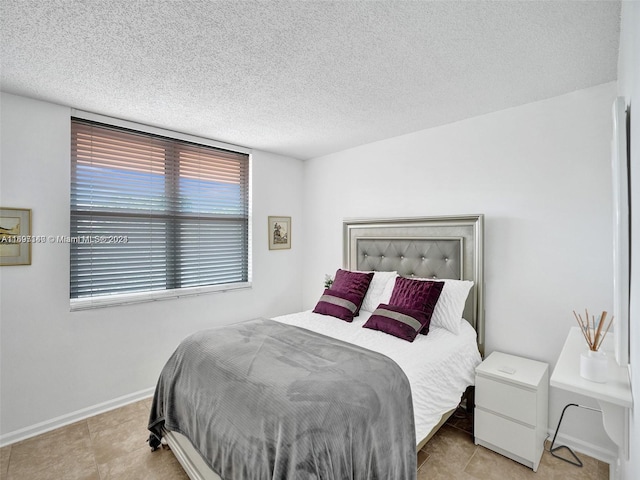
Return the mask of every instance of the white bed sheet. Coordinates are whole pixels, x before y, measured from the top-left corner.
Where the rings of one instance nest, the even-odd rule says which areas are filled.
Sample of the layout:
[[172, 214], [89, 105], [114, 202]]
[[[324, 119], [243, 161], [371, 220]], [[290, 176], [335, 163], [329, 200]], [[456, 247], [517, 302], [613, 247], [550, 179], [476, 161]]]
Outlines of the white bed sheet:
[[456, 335], [443, 328], [431, 327], [428, 335], [420, 335], [411, 343], [384, 333], [361, 327], [372, 314], [364, 310], [350, 323], [328, 316], [317, 314], [309, 310], [273, 318], [273, 320], [300, 327], [354, 344], [386, 355], [397, 363], [405, 373], [411, 385], [415, 420], [416, 446], [420, 443], [439, 422], [443, 414], [456, 407], [460, 401], [461, 395], [469, 385], [473, 385], [475, 368], [482, 360], [477, 347], [476, 332], [466, 320], [461, 319], [460, 333]]

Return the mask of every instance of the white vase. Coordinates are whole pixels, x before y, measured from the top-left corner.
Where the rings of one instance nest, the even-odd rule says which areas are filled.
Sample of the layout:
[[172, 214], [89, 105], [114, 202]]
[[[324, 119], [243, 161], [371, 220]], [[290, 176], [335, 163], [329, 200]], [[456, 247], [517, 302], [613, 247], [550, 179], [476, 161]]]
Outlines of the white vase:
[[588, 350], [589, 351], [581, 353], [580, 362], [580, 375], [584, 378], [591, 381], [601, 383], [606, 383], [608, 376], [608, 359], [605, 352]]

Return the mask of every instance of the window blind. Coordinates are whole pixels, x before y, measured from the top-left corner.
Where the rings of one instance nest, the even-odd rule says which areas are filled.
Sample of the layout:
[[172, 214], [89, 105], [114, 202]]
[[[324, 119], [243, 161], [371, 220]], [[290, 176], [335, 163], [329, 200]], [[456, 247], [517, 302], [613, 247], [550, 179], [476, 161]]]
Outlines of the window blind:
[[110, 126], [78, 118], [71, 118], [71, 260], [70, 295], [72, 299], [178, 289], [203, 286], [236, 284], [249, 281], [249, 155], [147, 133]]

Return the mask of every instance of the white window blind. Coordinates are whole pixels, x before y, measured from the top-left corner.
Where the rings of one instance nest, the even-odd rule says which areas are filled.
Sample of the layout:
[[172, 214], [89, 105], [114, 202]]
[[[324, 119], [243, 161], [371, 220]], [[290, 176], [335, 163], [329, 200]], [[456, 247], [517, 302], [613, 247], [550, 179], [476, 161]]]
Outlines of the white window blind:
[[72, 117], [71, 134], [71, 262], [70, 299], [170, 290], [215, 285], [235, 285], [249, 281], [249, 155], [152, 134], [111, 126]]

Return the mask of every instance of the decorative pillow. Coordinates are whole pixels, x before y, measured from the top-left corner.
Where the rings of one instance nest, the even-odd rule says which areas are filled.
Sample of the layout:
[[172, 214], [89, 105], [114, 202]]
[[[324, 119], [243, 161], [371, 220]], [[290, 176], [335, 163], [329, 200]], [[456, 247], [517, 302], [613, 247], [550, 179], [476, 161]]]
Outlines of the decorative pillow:
[[335, 278], [330, 290], [357, 295], [359, 299], [356, 304], [357, 306], [354, 316], [357, 316], [374, 274], [373, 272], [357, 272], [338, 269], [336, 273]]
[[397, 276], [397, 272], [383, 272], [375, 271], [372, 279], [362, 304], [361, 309], [366, 311], [373, 312], [380, 303], [388, 303], [392, 292], [394, 283]]
[[401, 277], [395, 279], [395, 285], [389, 303], [390, 305], [397, 306], [407, 309], [422, 311], [431, 317], [435, 308], [444, 286], [443, 282], [436, 282], [425, 280], [417, 280]]
[[461, 321], [466, 301], [470, 290], [474, 283], [474, 281], [445, 279], [446, 280], [434, 280], [432, 281], [443, 283], [444, 287], [436, 305], [431, 320], [432, 325], [444, 328], [455, 334], [459, 334]]
[[346, 321], [351, 322], [356, 314], [358, 303], [362, 300], [358, 295], [346, 292], [335, 291], [332, 289], [326, 289], [312, 312], [332, 316]]
[[367, 321], [364, 327], [381, 331], [411, 342], [419, 332], [427, 335], [432, 314], [444, 285], [440, 282], [419, 281], [401, 277], [397, 277], [394, 282], [394, 287], [388, 304], [381, 304]]
[[409, 309], [398, 306], [384, 304], [380, 304], [363, 326], [365, 328], [381, 331], [412, 343], [420, 331], [425, 328], [428, 330], [429, 326], [429, 315], [422, 311]]

